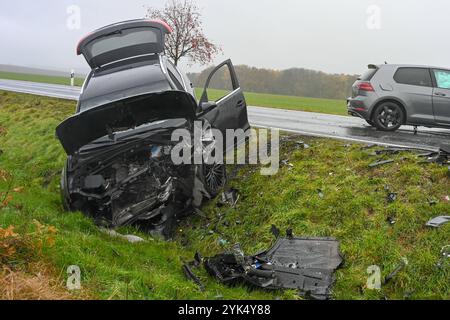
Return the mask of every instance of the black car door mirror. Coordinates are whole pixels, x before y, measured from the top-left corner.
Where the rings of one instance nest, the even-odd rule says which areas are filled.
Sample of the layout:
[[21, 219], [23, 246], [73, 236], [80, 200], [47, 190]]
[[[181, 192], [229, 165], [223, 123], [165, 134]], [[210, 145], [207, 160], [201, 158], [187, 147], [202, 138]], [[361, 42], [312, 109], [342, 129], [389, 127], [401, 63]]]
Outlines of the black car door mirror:
[[216, 102], [210, 101], [206, 102], [201, 102], [200, 105], [200, 109], [201, 113], [205, 113], [210, 111], [217, 107], [217, 106]]

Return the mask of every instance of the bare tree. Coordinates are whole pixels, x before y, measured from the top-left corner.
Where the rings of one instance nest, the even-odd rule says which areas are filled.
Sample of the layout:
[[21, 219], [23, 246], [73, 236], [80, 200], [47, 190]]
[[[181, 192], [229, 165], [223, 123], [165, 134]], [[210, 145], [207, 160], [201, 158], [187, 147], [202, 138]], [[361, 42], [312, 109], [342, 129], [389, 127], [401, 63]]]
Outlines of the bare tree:
[[184, 57], [188, 58], [193, 63], [199, 63], [203, 65], [211, 63], [215, 55], [222, 51], [220, 47], [214, 44], [207, 39], [203, 31], [200, 11], [197, 5], [190, 0], [169, 0], [162, 9], [147, 7], [147, 12], [146, 17], [152, 19], [157, 19], [167, 22], [172, 28], [174, 32], [167, 36], [165, 45], [166, 53], [173, 61], [176, 66], [180, 59]]

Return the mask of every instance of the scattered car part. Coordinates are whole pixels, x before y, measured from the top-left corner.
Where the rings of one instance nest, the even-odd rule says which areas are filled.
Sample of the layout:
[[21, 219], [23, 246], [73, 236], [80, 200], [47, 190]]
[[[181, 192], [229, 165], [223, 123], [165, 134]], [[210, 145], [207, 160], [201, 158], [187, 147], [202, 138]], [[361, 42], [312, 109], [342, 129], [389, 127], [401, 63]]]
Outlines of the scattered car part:
[[324, 194], [323, 190], [321, 189], [317, 189], [317, 191], [319, 198], [323, 199], [325, 195]]
[[232, 189], [223, 192], [221, 197], [221, 201], [220, 204], [224, 205], [228, 205], [234, 208], [236, 205], [240, 197], [239, 193], [238, 195], [238, 190], [231, 188]]
[[434, 218], [427, 222], [426, 226], [436, 228], [438, 228], [443, 225], [450, 222], [450, 216], [440, 216], [435, 218]]
[[450, 146], [448, 145], [441, 145], [441, 146], [438, 152], [435, 152], [421, 155], [421, 157], [425, 157], [427, 158], [426, 162], [431, 163], [437, 163], [442, 165], [446, 165], [450, 164]]
[[389, 193], [387, 197], [387, 201], [388, 203], [392, 203], [396, 201], [397, 199], [397, 195], [399, 194], [395, 193]]
[[188, 263], [184, 263], [182, 267], [184, 275], [186, 276], [186, 278], [192, 281], [197, 284], [199, 288], [202, 292], [205, 291], [205, 287], [203, 283], [200, 279], [193, 271], [191, 267], [192, 267], [192, 264]]
[[372, 168], [384, 165], [389, 164], [394, 162], [394, 160], [383, 160], [385, 161], [381, 161], [375, 162], [370, 164], [369, 167]]
[[254, 256], [245, 256], [239, 245], [235, 246], [232, 251], [220, 254], [210, 258], [205, 258], [204, 265], [209, 274], [213, 276], [222, 283], [229, 285], [235, 285], [242, 282], [252, 286], [270, 290], [291, 289], [299, 290], [300, 294], [309, 298], [322, 300], [331, 298], [331, 287], [334, 282], [334, 271], [342, 264], [343, 260], [340, 254], [338, 241], [331, 238], [296, 238], [279, 238], [271, 249]]
[[405, 269], [408, 264], [408, 260], [406, 258], [402, 258], [402, 260], [400, 264], [395, 268], [393, 272], [386, 276], [383, 282], [383, 285], [385, 285], [391, 281], [398, 273], [404, 269]]
[[272, 234], [275, 238], [276, 239], [278, 239], [280, 235], [281, 234], [279, 229], [273, 224], [271, 226], [271, 230], [270, 230]]
[[395, 218], [391, 216], [388, 216], [387, 221], [390, 225], [393, 225], [397, 223], [395, 222], [397, 222]]
[[450, 245], [445, 245], [447, 246], [442, 247], [441, 252], [441, 257], [438, 263], [437, 262], [437, 267], [439, 268], [443, 268], [448, 260], [450, 259]]

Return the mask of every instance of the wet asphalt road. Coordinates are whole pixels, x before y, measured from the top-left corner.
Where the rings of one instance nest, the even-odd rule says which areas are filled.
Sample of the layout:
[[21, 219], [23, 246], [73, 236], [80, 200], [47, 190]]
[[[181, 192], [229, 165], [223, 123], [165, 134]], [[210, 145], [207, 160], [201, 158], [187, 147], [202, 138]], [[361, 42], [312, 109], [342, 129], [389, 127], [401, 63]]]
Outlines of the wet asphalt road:
[[[256, 107], [248, 107], [249, 119], [252, 126], [268, 128], [277, 128], [284, 131], [293, 132], [303, 135], [331, 138], [364, 143], [436, 150], [443, 144], [450, 144], [450, 129], [431, 129], [420, 127], [416, 136], [412, 127], [404, 126], [399, 131], [392, 133], [380, 132], [366, 124], [364, 120], [352, 117], [276, 109]], [[67, 86], [8, 80], [0, 80], [0, 90], [12, 91], [72, 100], [78, 100], [80, 88]]]

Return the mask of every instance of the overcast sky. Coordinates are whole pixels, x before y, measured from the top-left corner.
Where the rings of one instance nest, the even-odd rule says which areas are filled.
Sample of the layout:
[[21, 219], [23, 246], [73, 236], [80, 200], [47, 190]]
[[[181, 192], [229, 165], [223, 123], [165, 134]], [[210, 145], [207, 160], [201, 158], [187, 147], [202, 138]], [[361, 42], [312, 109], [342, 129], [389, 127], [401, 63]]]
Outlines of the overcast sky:
[[[230, 57], [234, 63], [266, 68], [285, 69], [293, 67], [301, 67], [335, 73], [362, 73], [368, 63], [403, 63], [428, 64], [450, 68], [450, 44], [448, 40], [450, 1], [444, 0], [227, 0], [196, 0], [202, 9], [205, 33], [214, 42], [221, 45], [225, 54], [215, 61]], [[0, 0], [0, 64], [11, 64], [43, 68], [87, 70], [87, 65], [83, 59], [75, 55], [75, 48], [78, 40], [93, 29], [118, 21], [144, 17], [146, 5], [161, 7], [165, 0], [12, 0]], [[74, 4], [80, 8], [81, 25], [79, 29], [70, 29], [67, 24], [69, 16], [66, 9]], [[199, 71], [200, 66], [183, 66], [188, 71]]]

